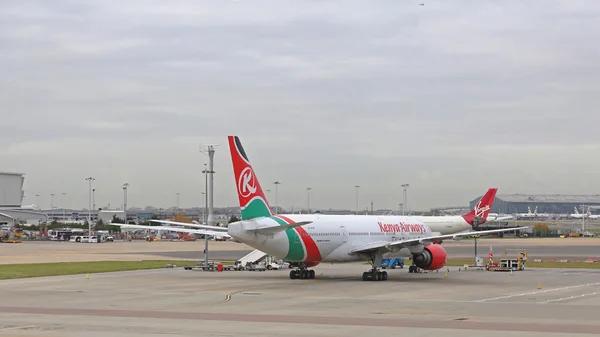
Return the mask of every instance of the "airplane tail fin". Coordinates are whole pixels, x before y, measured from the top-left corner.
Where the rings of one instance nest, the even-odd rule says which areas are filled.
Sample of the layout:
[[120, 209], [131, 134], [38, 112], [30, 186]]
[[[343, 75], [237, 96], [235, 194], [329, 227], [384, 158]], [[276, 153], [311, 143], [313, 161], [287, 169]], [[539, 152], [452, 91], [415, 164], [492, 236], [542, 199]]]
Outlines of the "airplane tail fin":
[[490, 188], [486, 193], [474, 207], [470, 212], [463, 215], [465, 221], [475, 227], [480, 224], [484, 224], [489, 214], [497, 192], [498, 188]]
[[258, 180], [240, 141], [237, 136], [228, 136], [230, 150], [239, 202], [241, 210], [242, 220], [251, 219], [261, 217], [269, 217], [273, 214]]

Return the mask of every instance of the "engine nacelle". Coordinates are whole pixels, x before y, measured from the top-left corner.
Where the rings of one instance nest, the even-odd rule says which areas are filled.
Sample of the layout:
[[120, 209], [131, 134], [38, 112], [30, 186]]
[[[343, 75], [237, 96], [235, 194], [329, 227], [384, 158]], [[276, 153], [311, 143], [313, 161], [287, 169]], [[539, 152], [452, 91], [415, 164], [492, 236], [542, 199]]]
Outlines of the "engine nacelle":
[[416, 266], [422, 269], [427, 270], [436, 270], [440, 269], [446, 265], [447, 259], [447, 254], [444, 248], [441, 245], [433, 244], [431, 245], [425, 246], [422, 252], [413, 255], [413, 261]]

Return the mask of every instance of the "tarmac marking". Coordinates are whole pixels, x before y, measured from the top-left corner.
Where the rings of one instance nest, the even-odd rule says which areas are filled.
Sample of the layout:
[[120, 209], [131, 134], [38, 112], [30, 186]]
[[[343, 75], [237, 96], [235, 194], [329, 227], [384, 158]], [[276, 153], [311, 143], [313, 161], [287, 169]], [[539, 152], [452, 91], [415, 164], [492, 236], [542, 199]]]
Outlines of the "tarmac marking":
[[579, 285], [571, 286], [542, 290], [523, 293], [503, 296], [478, 300], [472, 301], [475, 302], [481, 302], [492, 301], [500, 299], [506, 299], [516, 297], [531, 295], [545, 293], [558, 291], [578, 288], [597, 285], [600, 285], [600, 281], [595, 283], [581, 284]]
[[34, 328], [38, 326], [34, 325], [30, 325], [28, 326], [24, 326], [6, 327], [7, 328], [0, 327], [0, 331], [14, 330], [25, 329]]
[[545, 301], [537, 302], [538, 303], [550, 303], [568, 300], [572, 299], [581, 298], [588, 296], [593, 296], [599, 294], [600, 294], [600, 292], [592, 292], [594, 293], [589, 293], [585, 294], [577, 295], [555, 299]]

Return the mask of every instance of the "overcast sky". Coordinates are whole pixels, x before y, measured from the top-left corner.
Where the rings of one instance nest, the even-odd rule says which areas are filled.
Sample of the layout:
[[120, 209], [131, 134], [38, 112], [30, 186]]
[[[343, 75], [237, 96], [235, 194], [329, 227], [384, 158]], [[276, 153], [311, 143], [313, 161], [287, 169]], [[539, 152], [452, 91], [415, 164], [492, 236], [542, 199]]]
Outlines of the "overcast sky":
[[499, 0], [463, 1], [422, 0], [340, 1], [214, 1], [4, 0], [0, 2], [0, 158], [2, 171], [26, 172], [24, 204], [36, 203], [35, 194], [40, 194], [41, 207], [50, 207], [50, 193], [67, 193], [66, 201], [56, 196], [54, 206], [88, 207], [88, 187], [85, 177], [95, 176], [96, 206], [123, 204], [122, 183], [129, 182], [129, 206], [173, 207], [180, 192], [180, 207], [203, 206], [205, 156], [199, 152], [199, 143], [218, 145], [215, 157], [215, 206], [238, 205], [226, 135], [239, 135], [264, 189], [271, 188], [270, 203], [275, 204], [273, 182], [279, 180], [279, 203], [284, 207], [307, 207], [306, 187], [312, 187], [311, 207], [355, 209], [355, 185], [360, 185], [360, 209], [374, 201], [374, 208], [397, 208], [402, 199], [401, 183], [409, 183], [408, 209], [465, 204], [494, 186], [502, 193], [600, 193], [600, 44], [600, 1]]

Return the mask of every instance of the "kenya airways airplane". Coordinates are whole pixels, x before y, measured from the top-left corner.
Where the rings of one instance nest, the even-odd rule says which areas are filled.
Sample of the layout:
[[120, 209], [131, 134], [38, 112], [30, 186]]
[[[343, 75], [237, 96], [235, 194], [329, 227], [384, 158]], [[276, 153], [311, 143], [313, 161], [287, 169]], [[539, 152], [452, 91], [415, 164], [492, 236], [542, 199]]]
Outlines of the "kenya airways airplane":
[[[387, 272], [379, 269], [384, 254], [411, 257], [415, 266], [427, 270], [437, 270], [443, 267], [447, 260], [446, 250], [440, 245], [435, 243], [445, 239], [458, 239], [464, 236], [470, 236], [475, 233], [459, 233], [443, 235], [433, 235], [431, 228], [424, 221], [408, 216], [387, 216], [298, 214], [280, 215], [272, 212], [262, 188], [238, 137], [228, 137], [242, 219], [241, 221], [230, 223], [227, 228], [212, 226], [194, 225], [207, 229], [205, 233], [222, 230], [227, 232], [228, 236], [247, 245], [290, 263], [295, 268], [290, 271], [290, 279], [315, 279], [315, 271], [308, 269], [324, 262], [339, 263], [370, 260], [372, 268], [362, 274], [362, 280], [388, 280]], [[145, 226], [149, 228], [196, 233], [200, 234], [202, 230], [192, 229], [182, 230], [182, 228]], [[526, 227], [496, 230], [478, 231], [478, 235], [518, 230]], [[158, 221], [165, 223], [185, 225], [181, 223]], [[124, 227], [134, 227], [130, 225], [120, 225]]]

